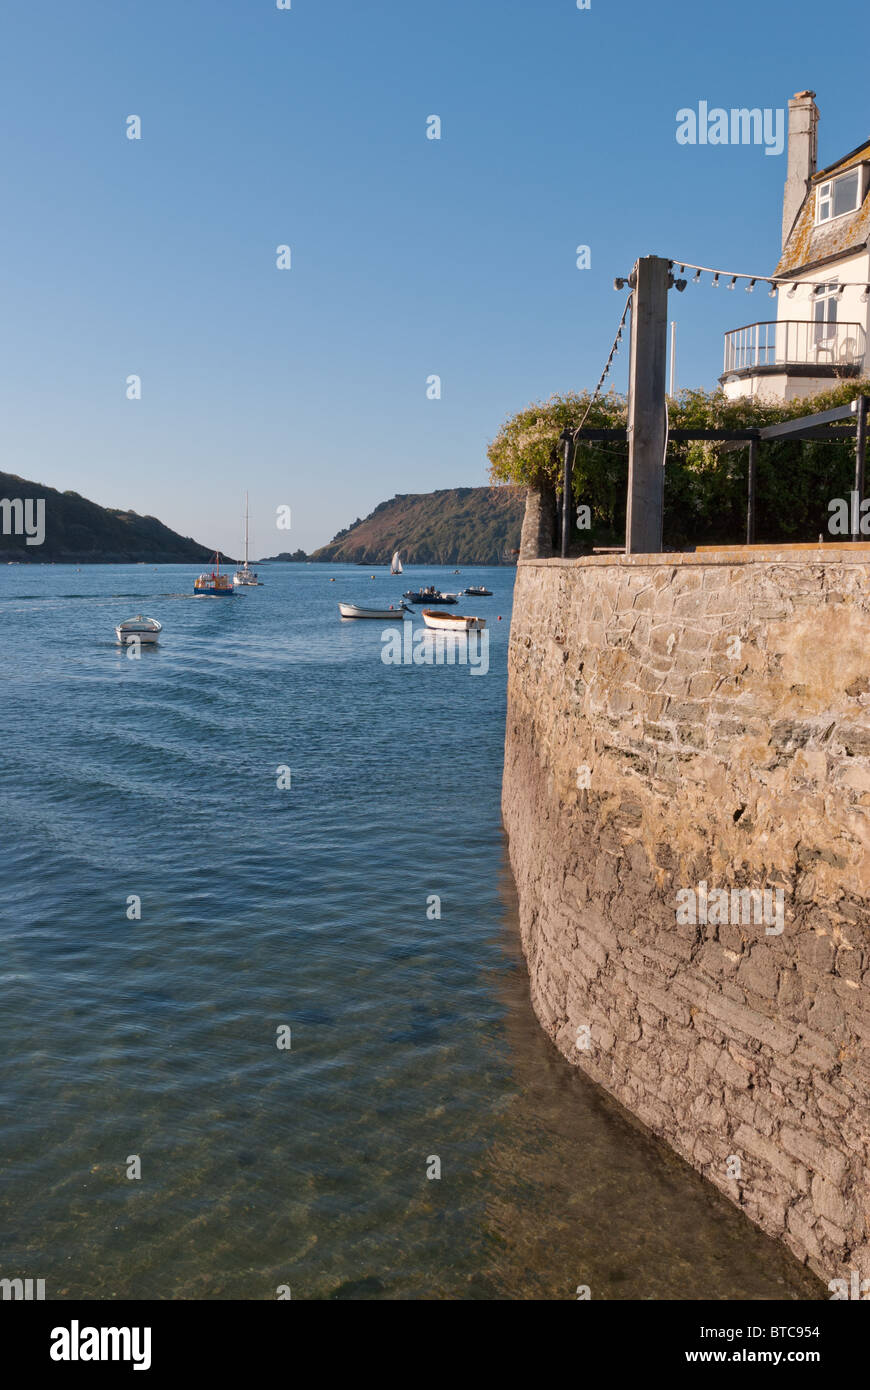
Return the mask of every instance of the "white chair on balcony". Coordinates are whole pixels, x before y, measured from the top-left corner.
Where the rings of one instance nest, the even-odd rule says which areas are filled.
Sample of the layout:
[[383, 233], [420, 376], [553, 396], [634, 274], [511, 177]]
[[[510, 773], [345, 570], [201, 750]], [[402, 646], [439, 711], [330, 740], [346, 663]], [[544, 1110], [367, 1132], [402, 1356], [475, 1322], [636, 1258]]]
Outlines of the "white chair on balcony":
[[815, 345], [815, 360], [817, 364], [835, 362], [836, 339], [830, 338], [823, 340], [817, 341]]

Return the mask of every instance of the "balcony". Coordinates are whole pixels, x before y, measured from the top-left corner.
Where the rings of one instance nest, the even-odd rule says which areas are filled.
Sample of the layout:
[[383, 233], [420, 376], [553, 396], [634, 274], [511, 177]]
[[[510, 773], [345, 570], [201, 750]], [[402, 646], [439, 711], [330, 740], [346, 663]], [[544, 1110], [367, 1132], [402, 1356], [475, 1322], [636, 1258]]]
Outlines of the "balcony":
[[854, 323], [777, 320], [752, 324], [731, 331], [725, 335], [724, 376], [780, 373], [807, 376], [851, 376], [859, 373], [865, 355], [865, 331], [861, 324]]

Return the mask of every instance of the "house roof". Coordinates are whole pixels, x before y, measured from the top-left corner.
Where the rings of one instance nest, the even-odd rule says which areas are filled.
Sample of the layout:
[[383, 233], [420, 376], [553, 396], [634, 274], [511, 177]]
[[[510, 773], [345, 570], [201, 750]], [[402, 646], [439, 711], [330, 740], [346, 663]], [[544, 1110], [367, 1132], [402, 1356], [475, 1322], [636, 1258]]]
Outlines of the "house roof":
[[774, 272], [778, 276], [799, 272], [841, 257], [864, 250], [870, 241], [870, 185], [860, 207], [852, 213], [819, 226], [815, 226], [815, 196], [818, 185], [854, 166], [870, 160], [870, 139], [835, 163], [815, 174], [806, 198]]

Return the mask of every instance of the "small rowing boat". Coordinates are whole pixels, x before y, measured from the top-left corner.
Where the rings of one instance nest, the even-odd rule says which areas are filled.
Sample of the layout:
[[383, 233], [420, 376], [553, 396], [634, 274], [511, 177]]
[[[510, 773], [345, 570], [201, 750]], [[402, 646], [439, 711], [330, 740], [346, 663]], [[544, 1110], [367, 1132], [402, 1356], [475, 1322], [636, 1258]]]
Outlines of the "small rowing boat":
[[162, 630], [162, 625], [158, 620], [140, 615], [120, 623], [115, 628], [116, 637], [119, 643], [126, 644], [132, 639], [136, 639], [141, 643], [156, 643]]
[[339, 602], [340, 617], [346, 618], [388, 620], [400, 618], [403, 614], [411, 611], [404, 603], [384, 609], [369, 608], [347, 603]]
[[485, 628], [486, 620], [480, 617], [459, 615], [451, 613], [424, 609], [422, 615], [425, 625], [433, 630], [459, 631], [480, 630]]

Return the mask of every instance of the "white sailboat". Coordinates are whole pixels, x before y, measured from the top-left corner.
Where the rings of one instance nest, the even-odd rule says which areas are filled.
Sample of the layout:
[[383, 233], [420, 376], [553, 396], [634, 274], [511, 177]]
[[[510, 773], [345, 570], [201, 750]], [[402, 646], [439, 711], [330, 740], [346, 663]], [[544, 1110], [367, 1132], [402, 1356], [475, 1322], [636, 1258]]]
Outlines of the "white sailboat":
[[396, 550], [393, 554], [390, 569], [391, 574], [399, 574], [403, 573], [403, 569], [400, 558], [400, 551]]
[[259, 586], [260, 582], [256, 572], [251, 569], [248, 562], [249, 538], [248, 494], [246, 491], [245, 512], [245, 540], [244, 563], [234, 574], [233, 582], [234, 586]]

